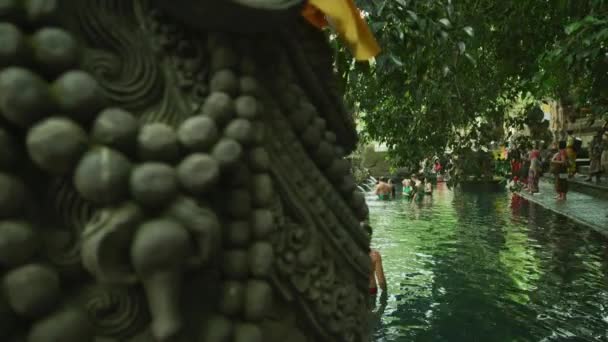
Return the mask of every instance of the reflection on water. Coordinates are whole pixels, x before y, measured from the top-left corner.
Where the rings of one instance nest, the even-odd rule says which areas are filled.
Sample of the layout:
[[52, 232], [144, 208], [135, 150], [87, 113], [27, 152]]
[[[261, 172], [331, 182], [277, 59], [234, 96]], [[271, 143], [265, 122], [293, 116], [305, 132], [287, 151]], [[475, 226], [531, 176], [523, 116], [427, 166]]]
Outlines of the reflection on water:
[[384, 304], [378, 299], [378, 308], [384, 312], [374, 325], [374, 341], [608, 341], [608, 248], [605, 240], [588, 229], [569, 222], [554, 214], [521, 199], [504, 193], [464, 193], [447, 191], [441, 184], [432, 198], [427, 198], [421, 203], [411, 203], [400, 200], [385, 202], [368, 197], [374, 234], [372, 245], [382, 253], [389, 289], [389, 297]]

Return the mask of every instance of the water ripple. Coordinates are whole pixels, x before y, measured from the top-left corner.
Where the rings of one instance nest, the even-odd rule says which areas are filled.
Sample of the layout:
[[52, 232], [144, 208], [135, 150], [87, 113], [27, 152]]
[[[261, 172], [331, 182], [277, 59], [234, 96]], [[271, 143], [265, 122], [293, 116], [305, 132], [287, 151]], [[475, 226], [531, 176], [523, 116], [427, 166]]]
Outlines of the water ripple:
[[381, 320], [374, 333], [375, 341], [608, 341], [608, 249], [605, 239], [587, 229], [569, 222], [541, 208], [505, 194], [454, 193], [440, 186], [432, 198], [427, 198], [421, 203], [411, 203], [399, 200], [387, 202], [368, 197], [374, 235], [372, 243], [382, 254], [389, 287], [389, 297]]

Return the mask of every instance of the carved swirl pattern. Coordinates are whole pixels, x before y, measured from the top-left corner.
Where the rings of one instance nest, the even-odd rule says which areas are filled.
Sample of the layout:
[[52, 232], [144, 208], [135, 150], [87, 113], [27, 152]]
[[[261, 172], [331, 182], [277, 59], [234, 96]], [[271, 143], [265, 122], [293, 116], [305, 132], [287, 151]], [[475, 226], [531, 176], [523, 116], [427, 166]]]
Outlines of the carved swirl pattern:
[[95, 331], [98, 336], [111, 337], [122, 340], [132, 336], [144, 329], [149, 320], [149, 314], [147, 310], [145, 299], [139, 290], [125, 287], [112, 287], [90, 286], [83, 291], [82, 298], [83, 304]]
[[150, 47], [146, 45], [147, 41], [138, 29], [132, 1], [110, 0], [82, 0], [77, 2], [79, 22], [85, 36], [91, 38], [87, 41], [89, 49], [85, 59], [85, 68], [93, 73], [105, 91], [106, 95], [113, 105], [122, 107], [128, 110], [139, 110], [144, 109], [162, 95], [162, 90], [165, 85], [154, 54], [149, 53]]

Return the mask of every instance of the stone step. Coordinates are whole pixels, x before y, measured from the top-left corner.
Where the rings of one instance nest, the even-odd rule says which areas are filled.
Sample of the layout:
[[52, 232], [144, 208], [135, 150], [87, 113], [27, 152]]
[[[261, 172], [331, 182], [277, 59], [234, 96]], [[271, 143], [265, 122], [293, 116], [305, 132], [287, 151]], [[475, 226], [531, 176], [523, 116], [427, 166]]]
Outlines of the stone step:
[[[575, 191], [591, 196], [601, 199], [608, 200], [608, 181], [607, 177], [602, 178], [602, 180], [599, 184], [594, 181], [592, 182], [586, 182], [585, 180], [586, 176], [578, 174], [574, 179], [568, 180], [569, 186], [569, 190]], [[555, 179], [553, 175], [549, 174], [545, 174], [542, 178], [544, 180], [551, 183], [554, 183]]]

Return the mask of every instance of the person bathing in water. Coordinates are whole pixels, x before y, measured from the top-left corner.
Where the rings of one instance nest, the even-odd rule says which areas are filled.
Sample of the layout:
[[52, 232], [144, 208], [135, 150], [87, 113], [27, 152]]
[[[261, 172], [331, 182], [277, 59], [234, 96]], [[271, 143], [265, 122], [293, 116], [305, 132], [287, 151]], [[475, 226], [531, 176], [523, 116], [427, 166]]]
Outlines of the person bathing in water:
[[377, 250], [371, 249], [369, 254], [370, 256], [371, 262], [370, 285], [369, 283], [370, 294], [375, 296], [378, 292], [378, 287], [382, 289], [383, 293], [387, 293], [387, 288], [386, 281], [383, 268], [381, 255]]
[[428, 195], [432, 196], [433, 192], [433, 188], [432, 183], [428, 180], [425, 179], [424, 186], [424, 191], [426, 195]]
[[409, 179], [404, 179], [402, 183], [403, 185], [403, 196], [408, 199], [411, 199], [412, 195], [413, 197], [414, 190], [412, 186], [412, 181]]
[[378, 197], [379, 199], [384, 200], [390, 200], [390, 199], [392, 192], [392, 186], [387, 183], [387, 179], [385, 177], [381, 177], [379, 180], [378, 184], [376, 186], [375, 193]]

